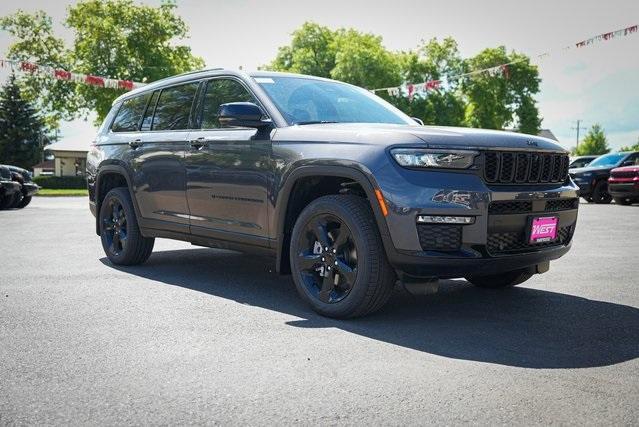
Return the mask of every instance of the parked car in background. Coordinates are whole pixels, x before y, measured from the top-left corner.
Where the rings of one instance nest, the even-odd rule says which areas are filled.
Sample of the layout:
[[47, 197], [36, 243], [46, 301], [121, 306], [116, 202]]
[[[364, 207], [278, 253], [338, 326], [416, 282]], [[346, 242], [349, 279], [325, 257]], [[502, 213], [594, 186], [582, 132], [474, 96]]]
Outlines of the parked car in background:
[[600, 156], [596, 155], [587, 155], [585, 156], [579, 156], [571, 158], [571, 162], [570, 163], [569, 168], [573, 169], [574, 168], [579, 168], [587, 166], [590, 162]]
[[291, 274], [299, 294], [312, 308], [323, 315], [340, 318], [361, 316], [379, 309], [389, 299], [398, 278], [402, 283], [464, 277], [472, 284], [486, 288], [511, 288], [548, 269], [550, 262], [569, 251], [578, 213], [577, 187], [568, 177], [569, 153], [549, 139], [515, 133], [477, 129], [422, 126], [384, 100], [357, 86], [321, 78], [270, 72], [245, 73], [221, 70], [205, 70], [158, 81], [118, 97], [101, 127], [87, 159], [89, 206], [96, 219], [95, 228], [108, 259], [115, 265], [138, 265], [150, 257], [156, 237], [184, 240], [197, 245], [266, 253], [274, 258], [277, 272]]
[[617, 204], [626, 205], [639, 202], [639, 164], [636, 165], [616, 168], [611, 171], [611, 175], [608, 181], [609, 192]]
[[579, 195], [589, 202], [606, 204], [612, 202], [612, 196], [608, 190], [608, 179], [610, 176], [611, 170], [618, 167], [635, 165], [639, 160], [639, 152], [619, 152], [606, 154], [598, 157], [590, 163], [586, 167], [570, 169], [569, 172], [573, 180], [579, 187]]
[[0, 165], [0, 209], [7, 209], [12, 207], [21, 190], [21, 186], [19, 182], [13, 180], [12, 173], [8, 166]]
[[31, 174], [28, 170], [13, 166], [7, 165], [12, 174], [14, 181], [18, 181], [22, 187], [19, 195], [17, 195], [13, 207], [21, 209], [31, 203], [31, 198], [41, 189], [37, 184], [33, 182], [33, 178]]
[[2, 165], [2, 167], [6, 168], [9, 172], [12, 182], [18, 184], [18, 191], [14, 192], [3, 201], [3, 209], [18, 208], [23, 208], [29, 204], [32, 199], [32, 196], [38, 192], [39, 188], [37, 184], [33, 183], [31, 173], [27, 170], [16, 166], [8, 165]]

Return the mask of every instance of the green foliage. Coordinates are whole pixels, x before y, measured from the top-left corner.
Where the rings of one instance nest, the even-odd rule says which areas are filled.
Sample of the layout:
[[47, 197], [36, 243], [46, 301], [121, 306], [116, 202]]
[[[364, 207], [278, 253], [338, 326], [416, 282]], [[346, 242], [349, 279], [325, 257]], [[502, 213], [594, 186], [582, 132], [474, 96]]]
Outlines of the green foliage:
[[[165, 3], [158, 7], [135, 4], [132, 0], [85, 0], [69, 8], [65, 24], [74, 31], [75, 37], [72, 47], [66, 48], [62, 40], [53, 36], [51, 20], [44, 12], [37, 12], [33, 16], [21, 11], [0, 20], [0, 27], [12, 34], [16, 40], [9, 48], [9, 57], [13, 59], [28, 60], [77, 72], [121, 79], [148, 82], [176, 74], [203, 67], [204, 63], [200, 58], [193, 56], [189, 47], [182, 45], [174, 45], [174, 41], [184, 39], [187, 35], [187, 27], [183, 20], [175, 14], [175, 5]], [[99, 122], [108, 112], [113, 100], [124, 91], [58, 81], [51, 77], [36, 74], [25, 77], [24, 86], [36, 97], [43, 93], [44, 99], [39, 101], [51, 122], [56, 123], [60, 119], [83, 115], [92, 110], [97, 112]]]
[[0, 93], [0, 163], [13, 165], [28, 169], [39, 161], [41, 145], [45, 138], [45, 127], [35, 108], [24, 98], [13, 73]]
[[577, 146], [573, 151], [573, 154], [581, 156], [582, 155], [601, 155], [610, 152], [610, 149], [608, 145], [604, 130], [599, 124], [594, 124], [587, 133], [582, 143]]
[[87, 187], [86, 178], [79, 176], [45, 176], [41, 175], [33, 178], [34, 182], [43, 188], [48, 189], [83, 189]]
[[624, 146], [619, 149], [620, 152], [635, 151], [639, 151], [639, 137], [634, 145], [630, 146]]
[[[541, 120], [534, 96], [539, 90], [540, 81], [537, 69], [525, 55], [514, 52], [508, 53], [504, 47], [484, 50], [473, 58], [462, 59], [456, 41], [449, 37], [440, 41], [435, 39], [425, 42], [414, 51], [402, 52], [391, 52], [384, 48], [381, 37], [359, 32], [353, 29], [339, 29], [334, 31], [314, 23], [306, 23], [293, 33], [290, 45], [281, 47], [276, 57], [266, 68], [278, 71], [286, 71], [332, 78], [361, 86], [369, 89], [399, 85], [404, 82], [417, 83], [433, 80], [446, 81], [438, 90], [429, 91], [427, 95], [416, 94], [411, 101], [404, 96], [392, 97], [380, 92], [378, 94], [411, 116], [419, 117], [427, 124], [468, 126], [501, 129], [514, 126], [521, 132], [537, 134], [541, 125]], [[455, 77], [467, 72], [499, 65], [512, 62], [508, 67], [508, 76], [492, 76], [484, 73], [461, 79]]]
[[530, 64], [529, 58], [524, 55], [513, 52], [509, 55], [504, 46], [484, 50], [474, 57], [468, 60], [469, 71], [478, 70], [497, 66], [501, 64], [507, 64], [507, 76], [494, 77], [486, 73], [469, 76], [462, 85], [464, 93], [468, 100], [465, 121], [468, 126], [495, 129], [501, 129], [515, 125], [515, 118], [519, 120], [520, 130], [529, 133], [537, 134], [539, 130], [540, 120], [533, 95], [539, 91], [540, 80], [536, 66]]

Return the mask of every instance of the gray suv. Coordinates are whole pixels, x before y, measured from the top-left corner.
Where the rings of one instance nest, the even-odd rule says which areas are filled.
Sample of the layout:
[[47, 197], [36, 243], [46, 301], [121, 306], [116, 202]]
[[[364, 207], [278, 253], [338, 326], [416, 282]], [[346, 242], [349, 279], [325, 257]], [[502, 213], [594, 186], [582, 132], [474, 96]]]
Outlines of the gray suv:
[[270, 72], [243, 73], [218, 69], [185, 74], [155, 82], [116, 98], [89, 154], [87, 165], [90, 208], [96, 218], [96, 229], [108, 258], [116, 265], [142, 264], [151, 254], [155, 237], [183, 240], [202, 246], [265, 253], [274, 257], [278, 273], [291, 274], [301, 297], [322, 315], [341, 318], [365, 315], [385, 305], [396, 283], [462, 277], [479, 287], [500, 288], [516, 285], [549, 268], [549, 262], [568, 252], [577, 221], [578, 189], [568, 175], [568, 153], [548, 139], [522, 134], [463, 128], [425, 127], [370, 92], [351, 85], [322, 78]]

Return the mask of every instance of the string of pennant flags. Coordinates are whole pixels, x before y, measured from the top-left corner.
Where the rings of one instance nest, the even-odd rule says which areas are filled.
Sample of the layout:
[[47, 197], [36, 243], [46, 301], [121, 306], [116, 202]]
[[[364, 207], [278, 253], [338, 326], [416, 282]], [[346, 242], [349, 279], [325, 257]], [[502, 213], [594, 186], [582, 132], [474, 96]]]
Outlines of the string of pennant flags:
[[[5, 59], [0, 59], [0, 68], [9, 68], [13, 71], [32, 73], [39, 73], [50, 76], [58, 80], [85, 84], [97, 87], [116, 89], [120, 89], [128, 91], [145, 85], [146, 83], [124, 80], [72, 72], [47, 65], [43, 65], [28, 61], [21, 61]], [[406, 93], [411, 101], [416, 94], [426, 94], [427, 92], [440, 89], [445, 82], [441, 80], [431, 80], [420, 83], [407, 83], [400, 86], [371, 89], [372, 93], [386, 91], [389, 96], [399, 96]], [[604, 33], [579, 42], [575, 44], [575, 48], [582, 48], [597, 43], [627, 36], [639, 32], [639, 25], [635, 25], [610, 32]], [[491, 76], [502, 76], [506, 79], [510, 77], [510, 65], [526, 60], [522, 59], [487, 68], [447, 77], [447, 81], [455, 80], [479, 74], [487, 74]], [[541, 58], [549, 56], [551, 52], [545, 52], [535, 56]], [[573, 46], [566, 46], [562, 50], [568, 50]]]
[[[405, 93], [411, 101], [415, 95], [419, 94], [426, 95], [429, 91], [438, 90], [446, 82], [443, 80], [431, 80], [419, 83], [406, 83], [400, 86], [379, 88], [370, 90], [372, 93], [385, 91], [390, 96], [398, 97]], [[491, 76], [500, 76], [508, 79], [511, 75], [509, 66], [527, 60], [524, 58], [499, 65], [447, 77], [446, 81], [458, 80], [462, 78], [483, 74], [487, 74]], [[639, 25], [634, 25], [611, 32], [604, 33], [579, 42], [575, 44], [575, 48], [580, 48], [588, 46], [592, 44], [630, 35], [639, 31]], [[550, 56], [550, 51], [535, 55], [540, 59]], [[564, 51], [572, 48], [574, 46], [570, 45], [563, 48]]]
[[58, 80], [85, 84], [97, 87], [116, 89], [120, 89], [128, 91], [146, 84], [129, 80], [115, 79], [98, 76], [72, 72], [57, 68], [28, 61], [21, 61], [4, 59], [0, 59], [0, 68], [10, 68], [11, 70], [26, 73], [37, 73], [50, 76]]

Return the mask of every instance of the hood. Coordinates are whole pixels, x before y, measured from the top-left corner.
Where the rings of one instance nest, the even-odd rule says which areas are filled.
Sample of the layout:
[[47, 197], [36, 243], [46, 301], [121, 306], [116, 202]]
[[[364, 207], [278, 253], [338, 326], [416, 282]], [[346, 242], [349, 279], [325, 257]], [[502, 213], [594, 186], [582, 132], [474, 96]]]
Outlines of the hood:
[[509, 150], [526, 150], [535, 151], [546, 150], [566, 153], [567, 151], [550, 139], [529, 135], [503, 131], [469, 128], [401, 125], [366, 123], [328, 123], [324, 124], [301, 125], [278, 128], [274, 139], [281, 141], [359, 143], [382, 145], [387, 146], [397, 144], [414, 144], [428, 148], [467, 148]]
[[634, 165], [636, 166], [627, 166], [615, 168], [611, 171], [614, 172], [632, 172], [639, 173], [639, 165]]

